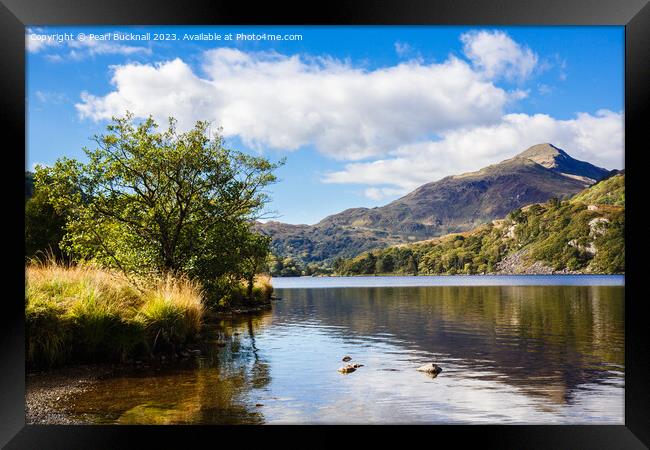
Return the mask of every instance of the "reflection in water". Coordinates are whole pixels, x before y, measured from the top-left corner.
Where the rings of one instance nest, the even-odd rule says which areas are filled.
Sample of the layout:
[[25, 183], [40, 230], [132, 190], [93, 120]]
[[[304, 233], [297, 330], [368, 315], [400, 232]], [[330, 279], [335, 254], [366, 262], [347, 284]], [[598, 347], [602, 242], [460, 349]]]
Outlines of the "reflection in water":
[[[109, 379], [74, 400], [73, 412], [92, 421], [115, 423], [418, 423], [623, 423], [624, 363], [624, 288], [620, 286], [441, 286], [431, 287], [292, 289], [277, 290], [283, 300], [276, 302], [273, 311], [251, 318], [219, 322], [207, 330], [210, 336], [226, 335], [227, 346], [207, 345], [202, 357], [180, 368], [143, 371]], [[346, 377], [337, 372], [342, 356], [348, 354], [364, 366]], [[426, 362], [437, 362], [444, 370], [436, 379], [414, 370]]]

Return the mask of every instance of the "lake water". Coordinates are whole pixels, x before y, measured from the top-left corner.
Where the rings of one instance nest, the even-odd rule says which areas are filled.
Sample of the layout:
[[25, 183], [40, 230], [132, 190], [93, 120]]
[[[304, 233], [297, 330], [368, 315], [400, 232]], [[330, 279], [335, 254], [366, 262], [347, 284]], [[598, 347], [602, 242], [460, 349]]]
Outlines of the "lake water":
[[[172, 368], [159, 367], [127, 373], [105, 380], [67, 405], [70, 414], [92, 423], [280, 424], [285, 423], [467, 423], [624, 424], [624, 277], [546, 276], [488, 277], [376, 277], [273, 279], [279, 299], [271, 311], [250, 317], [222, 321], [211, 328], [211, 336], [227, 345], [207, 344], [202, 356]], [[349, 374], [338, 373], [344, 354], [364, 366]], [[430, 361], [444, 369], [435, 379], [414, 369]]]

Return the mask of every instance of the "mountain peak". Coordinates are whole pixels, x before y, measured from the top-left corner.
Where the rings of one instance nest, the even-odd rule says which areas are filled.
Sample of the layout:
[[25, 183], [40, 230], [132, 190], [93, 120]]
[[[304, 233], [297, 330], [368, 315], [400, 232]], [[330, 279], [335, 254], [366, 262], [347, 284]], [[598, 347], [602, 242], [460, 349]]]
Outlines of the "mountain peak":
[[534, 145], [517, 155], [516, 158], [523, 158], [531, 160], [547, 168], [553, 168], [558, 166], [558, 159], [568, 158], [572, 159], [567, 153], [549, 143], [540, 144]]
[[544, 143], [535, 145], [515, 156], [515, 159], [526, 159], [534, 162], [546, 168], [562, 174], [569, 177], [583, 181], [586, 184], [592, 184], [608, 175], [610, 171], [593, 165], [587, 162], [578, 160], [572, 157], [563, 150], [549, 143]]
[[548, 143], [533, 146], [514, 157], [474, 172], [447, 177], [423, 185], [406, 195], [384, 206], [373, 208], [353, 208], [328, 216], [315, 225], [288, 225], [269, 222], [258, 226], [273, 238], [272, 245], [276, 254], [291, 256], [304, 262], [331, 261], [338, 257], [350, 257], [374, 248], [430, 238], [446, 234], [469, 230], [481, 223], [504, 217], [511, 211], [526, 205], [544, 202], [553, 197], [564, 198], [573, 195], [608, 175], [609, 171], [575, 159], [562, 150]]

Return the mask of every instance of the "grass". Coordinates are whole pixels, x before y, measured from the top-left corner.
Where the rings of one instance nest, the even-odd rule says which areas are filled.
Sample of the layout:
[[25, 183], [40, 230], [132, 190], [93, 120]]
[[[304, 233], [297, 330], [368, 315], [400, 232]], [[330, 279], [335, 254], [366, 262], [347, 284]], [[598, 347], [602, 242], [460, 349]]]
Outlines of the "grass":
[[273, 288], [271, 282], [271, 276], [261, 274], [256, 276], [254, 281], [253, 294], [254, 298], [259, 301], [268, 303], [270, 300], [273, 292]]
[[138, 287], [119, 273], [89, 265], [67, 266], [51, 262], [31, 264], [26, 269], [26, 286], [25, 305], [27, 340], [27, 364], [34, 366], [50, 366], [70, 361], [107, 360], [121, 360], [140, 354], [149, 354], [160, 351], [173, 351], [193, 339], [200, 329], [204, 310], [202, 290], [197, 283], [184, 278], [166, 277], [149, 281]]
[[152, 344], [153, 351], [159, 346], [170, 348], [179, 343], [183, 343], [200, 329], [202, 316], [204, 312], [200, 285], [196, 282], [183, 278], [175, 278], [168, 276], [158, 281], [154, 287], [143, 294], [144, 301], [136, 316], [137, 320], [142, 324]]

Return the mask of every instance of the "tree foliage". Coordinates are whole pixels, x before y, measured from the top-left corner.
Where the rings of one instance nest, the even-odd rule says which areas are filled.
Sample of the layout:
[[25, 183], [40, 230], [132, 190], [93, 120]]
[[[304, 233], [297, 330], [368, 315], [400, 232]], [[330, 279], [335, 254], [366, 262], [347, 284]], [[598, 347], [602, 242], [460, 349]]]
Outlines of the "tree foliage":
[[44, 174], [41, 167], [37, 167], [36, 174], [26, 171], [25, 218], [25, 254], [27, 259], [35, 258], [52, 257], [59, 260], [63, 258], [63, 254], [60, 248], [60, 243], [65, 233], [64, 229], [66, 221], [66, 213], [56, 209], [49, 199], [45, 189], [35, 190], [35, 181], [38, 176], [42, 184], [47, 182], [43, 179]]
[[219, 278], [249, 277], [250, 271], [261, 265], [250, 261], [261, 259], [268, 253], [268, 241], [257, 237], [251, 229], [251, 221], [263, 217], [269, 197], [265, 188], [277, 180], [273, 172], [281, 163], [272, 163], [264, 158], [228, 149], [219, 130], [213, 133], [208, 122], [198, 121], [190, 131], [178, 132], [175, 119], [170, 118], [164, 130], [151, 118], [136, 122], [131, 114], [113, 119], [105, 133], [94, 137], [95, 149], [84, 148], [87, 162], [64, 158], [37, 174], [36, 189], [44, 191], [48, 201], [56, 211], [66, 211], [68, 216], [61, 248], [74, 259], [91, 259], [126, 272], [143, 275], [167, 273], [188, 275], [202, 279], [209, 288], [220, 284]]

